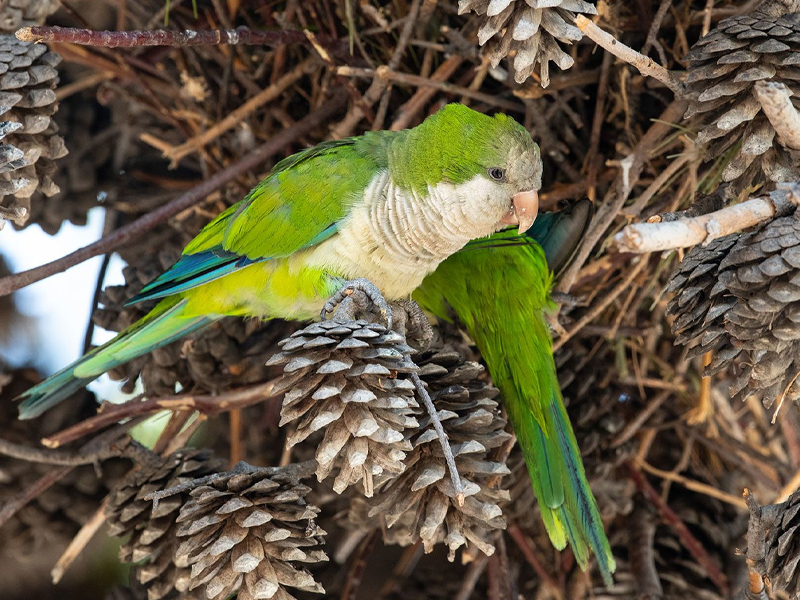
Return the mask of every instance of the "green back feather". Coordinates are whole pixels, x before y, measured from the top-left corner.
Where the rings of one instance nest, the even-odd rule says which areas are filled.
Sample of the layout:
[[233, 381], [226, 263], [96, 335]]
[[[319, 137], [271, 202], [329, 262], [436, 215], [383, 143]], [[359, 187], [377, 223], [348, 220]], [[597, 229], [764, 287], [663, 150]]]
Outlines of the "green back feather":
[[519, 440], [546, 528], [553, 544], [561, 550], [569, 542], [580, 566], [585, 569], [591, 552], [595, 553], [604, 581], [610, 583], [615, 566], [595, 501], [586, 479], [577, 444], [563, 404], [552, 353], [552, 339], [544, 313], [553, 306], [548, 295], [552, 280], [543, 251], [539, 245], [512, 232], [501, 232], [452, 256], [425, 280], [414, 296], [423, 308], [446, 320], [456, 318], [464, 325], [481, 352], [495, 383], [502, 393], [509, 418]]
[[373, 139], [379, 134], [372, 134], [369, 140], [355, 138], [324, 143], [280, 161], [272, 173], [254, 188], [242, 201], [226, 210], [207, 226], [184, 250], [185, 255], [219, 248], [251, 259], [276, 258], [287, 256], [317, 240], [318, 236], [345, 217], [373, 178], [386, 165], [385, 150]]

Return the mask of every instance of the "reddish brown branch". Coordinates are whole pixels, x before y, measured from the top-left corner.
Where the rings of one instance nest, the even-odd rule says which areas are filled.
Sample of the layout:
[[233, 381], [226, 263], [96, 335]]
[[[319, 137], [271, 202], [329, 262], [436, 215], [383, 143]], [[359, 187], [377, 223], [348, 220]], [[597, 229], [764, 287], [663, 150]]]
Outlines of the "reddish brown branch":
[[[27, 42], [40, 42], [73, 43], [79, 45], [101, 47], [183, 46], [212, 45], [227, 44], [277, 46], [291, 44], [311, 44], [302, 31], [285, 30], [255, 31], [245, 27], [223, 30], [162, 30], [102, 31], [76, 28], [52, 26], [34, 26], [19, 29], [16, 33], [17, 39]], [[316, 37], [316, 41], [322, 46], [327, 48], [346, 49], [346, 43], [321, 35]]]
[[368, 561], [375, 547], [380, 534], [379, 530], [374, 530], [366, 536], [360, 545], [354, 557], [348, 570], [344, 587], [340, 596], [341, 600], [355, 600], [364, 577]]
[[54, 261], [38, 267], [0, 279], [0, 296], [4, 296], [38, 281], [64, 271], [93, 257], [113, 251], [130, 242], [181, 212], [199, 202], [209, 195], [248, 171], [257, 167], [268, 158], [278, 153], [290, 144], [325, 122], [346, 104], [345, 94], [337, 94], [334, 98], [325, 103], [292, 126], [282, 131], [235, 163], [220, 171], [176, 199], [116, 231], [96, 242]]
[[625, 463], [631, 478], [639, 490], [645, 497], [658, 511], [660, 515], [673, 530], [684, 546], [694, 558], [705, 570], [711, 580], [726, 597], [729, 589], [729, 582], [718, 564], [706, 551], [698, 540], [689, 530], [678, 515], [671, 509], [647, 480], [644, 474], [630, 460]]
[[546, 570], [531, 548], [528, 540], [520, 528], [516, 525], [510, 525], [508, 529], [509, 534], [519, 548], [526, 560], [538, 575], [544, 584], [552, 593], [556, 598], [560, 599], [564, 597], [562, 589]]
[[163, 398], [155, 398], [143, 400], [138, 398], [122, 404], [105, 406], [100, 413], [49, 437], [44, 439], [42, 443], [51, 448], [56, 448], [91, 433], [129, 418], [150, 414], [164, 410], [178, 411], [183, 410], [190, 410], [212, 415], [237, 408], [241, 408], [261, 402], [270, 397], [275, 382], [271, 381], [251, 387], [235, 390], [217, 395], [193, 395], [189, 394]]

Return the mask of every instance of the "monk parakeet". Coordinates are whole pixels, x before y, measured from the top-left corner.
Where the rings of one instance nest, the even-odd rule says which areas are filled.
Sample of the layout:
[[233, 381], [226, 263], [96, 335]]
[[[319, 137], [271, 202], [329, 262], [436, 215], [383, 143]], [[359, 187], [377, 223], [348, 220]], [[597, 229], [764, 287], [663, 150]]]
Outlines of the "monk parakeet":
[[[596, 503], [586, 478], [579, 449], [563, 403], [552, 352], [552, 340], [545, 313], [553, 308], [550, 291], [553, 277], [543, 248], [532, 237], [519, 235], [514, 231], [505, 231], [483, 240], [476, 240], [443, 262], [415, 293], [414, 298], [424, 309], [445, 320], [456, 319], [464, 325], [486, 363], [492, 379], [501, 392], [510, 422], [516, 434], [526, 463], [545, 527], [554, 546], [562, 550], [569, 541], [579, 566], [586, 569], [591, 551], [596, 555], [600, 571], [609, 586], [615, 565]], [[581, 237], [589, 206], [588, 202], [577, 206], [572, 214], [540, 215], [537, 231], [528, 231], [547, 248], [554, 264], [566, 259]]]
[[504, 226], [515, 223], [522, 232], [530, 227], [537, 213], [542, 167], [539, 149], [524, 128], [507, 115], [486, 116], [459, 104], [448, 105], [411, 130], [371, 132], [359, 137], [326, 142], [280, 161], [269, 175], [241, 201], [224, 211], [191, 241], [176, 264], [144, 288], [132, 302], [161, 299], [150, 313], [103, 345], [23, 394], [19, 417], [34, 418], [108, 370], [228, 316], [309, 320], [317, 317], [327, 298], [355, 278], [366, 278], [377, 286], [388, 301], [405, 298], [445, 259], [473, 239], [488, 236]]

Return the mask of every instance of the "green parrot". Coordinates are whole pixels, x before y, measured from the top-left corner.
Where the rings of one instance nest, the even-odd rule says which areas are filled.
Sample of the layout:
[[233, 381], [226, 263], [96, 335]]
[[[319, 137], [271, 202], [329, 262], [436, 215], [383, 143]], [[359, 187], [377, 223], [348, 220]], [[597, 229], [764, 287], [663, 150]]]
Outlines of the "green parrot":
[[379, 288], [388, 302], [406, 298], [441, 262], [473, 239], [485, 237], [512, 223], [524, 231], [532, 225], [537, 213], [542, 171], [540, 151], [525, 128], [506, 115], [486, 116], [459, 104], [449, 104], [415, 128], [399, 132], [381, 131], [324, 143], [284, 159], [243, 200], [224, 211], [191, 241], [176, 264], [148, 285], [131, 302], [161, 299], [151, 312], [104, 344], [21, 395], [20, 418], [34, 418], [110, 369], [229, 316], [307, 320], [318, 318], [327, 299], [341, 288], [366, 279]]
[[[572, 213], [546, 213], [538, 218], [536, 227], [523, 236], [512, 230], [500, 232], [489, 238], [472, 242], [443, 262], [423, 283], [413, 296], [423, 309], [446, 321], [458, 320], [465, 328], [483, 356], [495, 385], [500, 389], [510, 422], [516, 434], [526, 463], [545, 527], [554, 546], [562, 550], [569, 541], [579, 566], [586, 570], [591, 551], [596, 555], [600, 571], [607, 585], [611, 585], [615, 564], [596, 503], [585, 475], [580, 453], [562, 398], [552, 351], [552, 339], [545, 313], [555, 307], [549, 295], [553, 277], [551, 269], [558, 269], [577, 245], [589, 216], [589, 201], [576, 205]], [[549, 250], [550, 269], [542, 245]]]

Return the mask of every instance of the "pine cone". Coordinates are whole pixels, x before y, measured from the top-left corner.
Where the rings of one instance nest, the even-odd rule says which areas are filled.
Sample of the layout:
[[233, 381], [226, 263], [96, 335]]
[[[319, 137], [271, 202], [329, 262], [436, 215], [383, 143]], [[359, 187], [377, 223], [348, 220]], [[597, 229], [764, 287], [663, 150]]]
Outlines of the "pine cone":
[[31, 213], [27, 225], [35, 223], [51, 236], [57, 233], [65, 221], [80, 225], [86, 225], [88, 212], [93, 208], [111, 204], [116, 196], [115, 189], [123, 186], [114, 177], [118, 172], [112, 163], [116, 147], [109, 140], [107, 125], [104, 121], [106, 117], [106, 109], [98, 104], [93, 95], [88, 93], [74, 94], [59, 102], [58, 112], [54, 116], [60, 135], [69, 141], [70, 153], [56, 164], [58, 168], [53, 178], [60, 191], [52, 196], [39, 199], [31, 205]]
[[42, 25], [47, 17], [57, 11], [60, 5], [58, 0], [0, 0], [0, 32], [13, 33], [18, 29], [22, 27], [38, 25]]
[[749, 393], [760, 392], [764, 404], [768, 409], [781, 394], [794, 401], [800, 400], [800, 387], [793, 382], [800, 365], [800, 313], [797, 308], [800, 292], [794, 270], [800, 267], [800, 215], [795, 215], [778, 218], [750, 233], [728, 236], [716, 241], [706, 248], [695, 248], [685, 257], [686, 266], [679, 269], [667, 288], [677, 294], [668, 307], [669, 313], [678, 315], [672, 327], [679, 344], [694, 343], [690, 356], [713, 350], [715, 356], [703, 374], [712, 375], [726, 369], [736, 357], [740, 357], [741, 371], [730, 389], [732, 397], [743, 398]]
[[[57, 82], [58, 73], [55, 68], [62, 58], [42, 44], [31, 44], [18, 41], [14, 36], [3, 34], [0, 38], [0, 103], [0, 114], [6, 123], [2, 125], [4, 140], [3, 164], [0, 168], [0, 196], [14, 196], [14, 200], [6, 200], [0, 208], [0, 216], [12, 219], [16, 225], [22, 225], [28, 220], [31, 210], [31, 196], [38, 191], [49, 197], [60, 191], [52, 179], [56, 167], [54, 161], [68, 154], [63, 139], [57, 135], [57, 128], [51, 117], [57, 109], [56, 96], [53, 90]], [[15, 148], [18, 152], [14, 152], [8, 146]]]
[[120, 561], [130, 563], [141, 563], [132, 568], [132, 577], [146, 587], [148, 600], [159, 600], [163, 598], [186, 598], [182, 594], [188, 590], [191, 571], [184, 565], [176, 566], [174, 554], [179, 542], [176, 535], [178, 529], [175, 524], [179, 509], [188, 498], [187, 494], [178, 494], [162, 499], [154, 510], [152, 501], [143, 499], [147, 495], [214, 472], [220, 465], [208, 452], [197, 450], [182, 450], [167, 457], [159, 464], [152, 466], [143, 466], [131, 471], [110, 495], [108, 527], [110, 535], [121, 537], [131, 534], [131, 538], [120, 547]]
[[382, 485], [377, 491], [365, 519], [364, 511], [357, 508], [351, 515], [351, 522], [360, 526], [381, 525], [387, 542], [405, 545], [421, 540], [426, 552], [431, 552], [437, 543], [445, 543], [449, 549], [449, 560], [453, 560], [457, 549], [470, 543], [489, 556], [495, 551], [490, 539], [495, 531], [506, 527], [498, 502], [508, 499], [508, 492], [498, 489], [502, 476], [510, 473], [505, 463], [496, 461], [490, 453], [511, 439], [495, 400], [500, 391], [485, 381], [484, 368], [478, 363], [466, 361], [447, 343], [442, 347], [424, 352], [419, 359], [421, 377], [426, 384], [435, 403], [443, 427], [450, 441], [466, 496], [465, 506], [457, 506], [455, 491], [446, 466], [439, 440], [424, 408], [418, 411], [420, 426], [409, 434], [413, 449], [407, 456], [405, 472]]
[[755, 566], [758, 572], [770, 580], [773, 590], [787, 592], [791, 598], [800, 598], [800, 572], [797, 567], [800, 562], [800, 535], [796, 532], [800, 526], [800, 492], [796, 492], [785, 502], [778, 505], [764, 508], [777, 510], [773, 524], [765, 534], [766, 541], [764, 561], [756, 561]]
[[183, 540], [176, 552], [176, 561], [183, 566], [191, 567], [191, 590], [203, 587], [207, 598], [222, 600], [238, 592], [237, 600], [252, 600], [265, 598], [292, 599], [286, 588], [290, 587], [309, 592], [325, 593], [309, 571], [293, 563], [315, 563], [328, 560], [324, 551], [312, 548], [322, 543], [325, 532], [315, 524], [314, 519], [320, 510], [306, 503], [304, 498], [310, 490], [288, 469], [273, 469], [269, 475], [263, 469], [245, 473], [230, 473], [192, 491], [190, 500], [182, 507], [178, 520], [178, 536]]
[[753, 184], [790, 181], [800, 179], [800, 153], [783, 146], [762, 109], [753, 89], [757, 81], [775, 81], [784, 83], [794, 94], [792, 100], [796, 108], [800, 108], [800, 71], [797, 58], [800, 47], [800, 13], [785, 14], [798, 7], [784, 5], [774, 0], [768, 0], [750, 15], [734, 16], [722, 20], [715, 29], [698, 41], [686, 57], [689, 62], [687, 85], [688, 96], [692, 101], [685, 115], [687, 119], [696, 116], [699, 128], [698, 143], [706, 146], [706, 160], [718, 159], [727, 153], [733, 153], [722, 173], [722, 181], [734, 183], [737, 192]]
[[458, 13], [462, 14], [472, 11], [483, 17], [484, 21], [478, 32], [478, 40], [482, 47], [492, 38], [498, 36], [487, 49], [493, 66], [497, 66], [501, 60], [511, 52], [516, 52], [513, 64], [516, 82], [521, 83], [527, 79], [539, 63], [542, 87], [548, 87], [550, 80], [548, 62], [552, 61], [563, 70], [570, 68], [574, 62], [571, 56], [565, 53], [556, 40], [569, 44], [582, 38], [580, 30], [573, 25], [575, 13], [596, 14], [595, 6], [582, 0], [561, 0], [555, 3], [549, 2], [540, 8], [535, 0], [459, 0]]
[[284, 376], [274, 389], [274, 393], [286, 392], [281, 413], [281, 425], [296, 421], [296, 429], [287, 436], [287, 445], [291, 447], [324, 428], [325, 432], [316, 452], [318, 481], [325, 479], [338, 467], [333, 488], [339, 494], [352, 484], [363, 481], [365, 495], [372, 496], [375, 477], [385, 473], [395, 476], [404, 471], [403, 461], [411, 445], [404, 433], [418, 424], [412, 412], [419, 406], [414, 398], [414, 387], [407, 375], [418, 367], [404, 356], [411, 350], [401, 335], [385, 329], [383, 325], [359, 320], [346, 322], [326, 321], [310, 325], [279, 343], [283, 351], [272, 357], [267, 365], [284, 365]]

